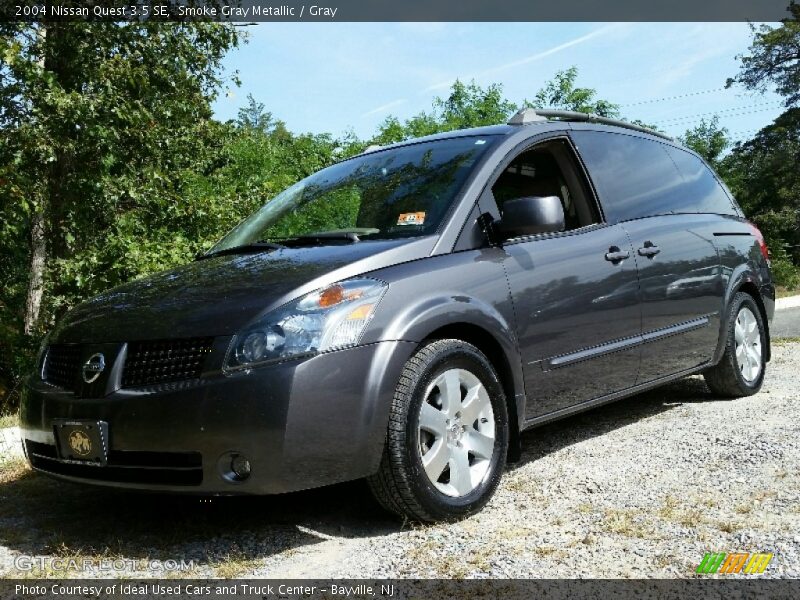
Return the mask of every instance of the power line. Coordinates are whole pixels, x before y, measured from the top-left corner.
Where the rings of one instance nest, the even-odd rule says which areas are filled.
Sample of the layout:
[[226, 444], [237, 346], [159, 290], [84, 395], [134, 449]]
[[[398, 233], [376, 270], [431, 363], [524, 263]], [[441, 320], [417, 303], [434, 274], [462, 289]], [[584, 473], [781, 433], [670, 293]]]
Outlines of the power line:
[[731, 131], [724, 127], [727, 131], [726, 132], [726, 136], [730, 139], [735, 140], [747, 138], [762, 130], [758, 128]]
[[756, 129], [751, 131], [742, 131], [729, 134], [729, 139], [734, 142], [746, 141], [752, 139], [755, 134], [760, 130]]
[[[705, 119], [705, 117], [689, 117], [679, 122], [674, 122], [663, 124], [666, 127], [679, 127], [690, 126]], [[768, 107], [768, 108], [749, 110], [724, 115], [725, 119], [730, 119], [768, 111], [774, 110], [774, 107]], [[655, 125], [663, 125], [659, 122], [654, 122]]]
[[[723, 109], [688, 115], [657, 121], [658, 124], [669, 124], [682, 121], [700, 118], [708, 116], [716, 116], [718, 115], [727, 116], [731, 113], [738, 113], [749, 109], [761, 107], [769, 107], [762, 110], [767, 110], [782, 105], [782, 101], [774, 101], [770, 102], [766, 102]], [[761, 112], [759, 111], [751, 111], [754, 112]]]
[[[726, 120], [727, 119], [737, 118], [768, 111], [773, 110], [772, 108], [767, 108], [763, 109], [760, 109], [725, 115]], [[705, 119], [702, 117], [698, 118], [695, 118], [673, 123], [669, 123], [664, 126], [668, 127], [680, 127], [692, 125], [700, 122]]]
[[634, 103], [620, 104], [619, 107], [629, 107], [655, 103], [680, 99], [718, 92], [726, 91], [728, 88], [723, 87], [721, 88], [717, 88], [705, 90], [689, 92], [677, 95], [658, 98], [654, 98], [635, 102]]

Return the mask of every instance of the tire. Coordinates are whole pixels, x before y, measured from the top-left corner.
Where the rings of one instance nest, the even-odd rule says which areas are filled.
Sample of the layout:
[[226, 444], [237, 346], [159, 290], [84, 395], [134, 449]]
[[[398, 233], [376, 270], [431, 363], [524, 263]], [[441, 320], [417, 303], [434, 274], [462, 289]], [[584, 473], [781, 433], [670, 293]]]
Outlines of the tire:
[[704, 373], [705, 381], [713, 394], [723, 397], [734, 398], [752, 395], [758, 392], [762, 386], [766, 369], [766, 350], [767, 346], [766, 331], [761, 311], [752, 296], [740, 291], [734, 297], [726, 317], [726, 335], [725, 350], [719, 363]]
[[[426, 343], [406, 363], [395, 392], [391, 408], [386, 443], [379, 472], [367, 479], [370, 489], [380, 504], [390, 511], [412, 521], [429, 522], [457, 520], [478, 512], [489, 500], [496, 489], [505, 466], [509, 432], [506, 398], [497, 375], [487, 358], [475, 347], [461, 340], [445, 339]], [[441, 475], [435, 475], [442, 466]], [[495, 436], [492, 444], [490, 434]]]

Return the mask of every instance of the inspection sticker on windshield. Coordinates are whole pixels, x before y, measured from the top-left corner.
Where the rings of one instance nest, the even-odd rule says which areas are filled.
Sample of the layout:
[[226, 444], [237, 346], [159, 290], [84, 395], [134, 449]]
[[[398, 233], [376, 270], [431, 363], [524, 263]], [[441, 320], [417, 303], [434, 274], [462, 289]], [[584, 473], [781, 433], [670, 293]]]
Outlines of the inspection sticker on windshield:
[[407, 213], [402, 213], [399, 215], [397, 225], [420, 225], [424, 224], [426, 213], [425, 211], [421, 211], [417, 212]]

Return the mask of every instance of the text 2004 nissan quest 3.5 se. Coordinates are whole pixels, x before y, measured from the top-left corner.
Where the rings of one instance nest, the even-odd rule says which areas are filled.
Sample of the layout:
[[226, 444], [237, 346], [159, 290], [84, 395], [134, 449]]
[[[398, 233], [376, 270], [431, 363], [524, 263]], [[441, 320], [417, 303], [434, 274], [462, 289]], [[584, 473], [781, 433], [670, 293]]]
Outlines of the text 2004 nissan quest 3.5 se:
[[751, 395], [761, 388], [770, 351], [768, 324], [775, 309], [766, 243], [716, 176], [697, 155], [659, 134], [625, 123], [577, 113], [525, 109], [504, 125], [452, 132], [369, 150], [311, 175], [272, 199], [193, 263], [112, 289], [71, 310], [50, 335], [23, 393], [21, 424], [26, 454], [34, 469], [70, 480], [116, 487], [215, 494], [273, 494], [364, 478], [384, 507], [417, 521], [455, 519], [478, 511], [495, 491], [507, 460], [519, 458], [520, 431], [699, 372], [715, 394], [731, 397]]

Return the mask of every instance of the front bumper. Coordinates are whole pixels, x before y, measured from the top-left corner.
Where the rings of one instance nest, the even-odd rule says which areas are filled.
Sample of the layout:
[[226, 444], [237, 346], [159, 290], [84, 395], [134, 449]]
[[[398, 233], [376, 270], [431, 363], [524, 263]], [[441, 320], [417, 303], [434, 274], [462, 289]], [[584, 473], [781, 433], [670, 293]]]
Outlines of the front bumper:
[[[66, 479], [114, 487], [216, 494], [272, 494], [311, 488], [364, 477], [377, 471], [383, 449], [392, 397], [403, 366], [416, 347], [410, 342], [381, 342], [294, 361], [290, 361], [228, 376], [218, 373], [186, 384], [165, 384], [156, 388], [121, 389], [99, 399], [81, 399], [34, 378], [23, 389], [21, 412], [21, 434], [33, 469]], [[97, 420], [109, 423], [109, 464], [103, 467], [68, 463], [57, 458], [53, 419]], [[252, 465], [252, 475], [244, 482], [234, 482], [224, 477], [231, 453], [245, 455]]]

